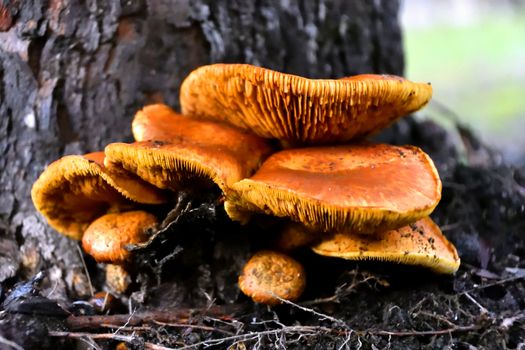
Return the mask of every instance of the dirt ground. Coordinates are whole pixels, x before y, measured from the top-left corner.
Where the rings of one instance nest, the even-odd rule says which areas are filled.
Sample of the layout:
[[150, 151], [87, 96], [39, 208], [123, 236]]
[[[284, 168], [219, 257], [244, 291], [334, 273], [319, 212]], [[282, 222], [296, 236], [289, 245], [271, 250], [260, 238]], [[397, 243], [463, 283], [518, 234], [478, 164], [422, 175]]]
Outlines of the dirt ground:
[[[464, 127], [448, 132], [432, 122], [407, 119], [377, 137], [382, 142], [419, 145], [431, 156], [438, 168], [443, 181], [443, 199], [432, 216], [450, 240], [456, 244], [462, 260], [461, 269], [452, 277], [434, 275], [424, 270], [381, 263], [355, 263], [319, 257], [306, 248], [293, 255], [305, 265], [308, 283], [306, 292], [297, 304], [288, 303], [272, 308], [255, 304], [239, 293], [236, 282], [240, 268], [253, 251], [270, 245], [279, 222], [261, 218], [244, 227], [228, 222], [215, 192], [208, 191], [190, 199], [191, 205], [146, 247], [137, 250], [133, 269], [138, 277], [131, 296], [117, 298], [109, 311], [97, 312], [94, 301], [74, 299], [59, 305], [40, 293], [39, 286], [45, 276], [36, 276], [30, 281], [11, 280], [1, 286], [0, 349], [19, 349], [11, 341], [27, 349], [41, 348], [68, 349], [75, 345], [79, 348], [112, 349], [197, 349], [206, 348], [251, 349], [444, 349], [525, 349], [525, 170], [504, 164], [497, 153], [484, 145]], [[86, 263], [95, 291], [103, 289], [103, 269], [86, 256]], [[162, 215], [171, 208], [163, 208]]]

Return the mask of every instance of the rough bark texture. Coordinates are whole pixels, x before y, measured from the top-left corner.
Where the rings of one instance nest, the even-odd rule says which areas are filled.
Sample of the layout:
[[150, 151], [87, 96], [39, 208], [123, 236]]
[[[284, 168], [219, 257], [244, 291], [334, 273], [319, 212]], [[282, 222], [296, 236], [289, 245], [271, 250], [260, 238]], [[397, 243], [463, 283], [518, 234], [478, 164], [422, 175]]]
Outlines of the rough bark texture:
[[41, 269], [47, 269], [56, 298], [86, 294], [87, 290], [75, 244], [52, 231], [34, 210], [29, 196], [31, 185], [48, 163], [64, 155], [98, 150], [111, 141], [130, 139], [130, 121], [135, 110], [145, 103], [161, 100], [177, 108], [179, 87], [182, 80], [193, 68], [212, 62], [245, 62], [311, 77], [337, 77], [365, 72], [402, 74], [403, 60], [400, 30], [397, 20], [398, 1], [338, 0], [281, 0], [241, 1], [219, 0], [78, 1], [70, 0], [2, 0], [0, 4], [0, 167], [0, 282], [16, 274], [29, 276]]

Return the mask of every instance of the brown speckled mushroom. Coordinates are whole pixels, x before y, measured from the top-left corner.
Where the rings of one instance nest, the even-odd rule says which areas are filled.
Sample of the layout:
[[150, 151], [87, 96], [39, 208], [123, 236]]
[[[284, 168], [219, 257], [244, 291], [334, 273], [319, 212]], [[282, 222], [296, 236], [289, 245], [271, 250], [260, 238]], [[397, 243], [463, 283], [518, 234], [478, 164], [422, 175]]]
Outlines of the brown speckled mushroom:
[[318, 231], [329, 232], [344, 232], [348, 231], [366, 234], [397, 228], [429, 215], [437, 205], [441, 197], [441, 181], [431, 159], [417, 147], [407, 146], [394, 146], [378, 144], [303, 148], [287, 150], [275, 153], [266, 160], [254, 176], [236, 183], [233, 187], [233, 195], [227, 198], [225, 208], [231, 217], [244, 222], [249, 213], [258, 212], [280, 217], [286, 217]]
[[338, 233], [322, 238], [320, 242], [312, 247], [314, 252], [324, 256], [341, 258], [351, 260], [373, 260], [425, 267], [437, 273], [446, 274], [453, 274], [459, 269], [460, 259], [454, 246], [448, 241], [439, 228], [430, 218], [426, 217], [401, 228], [371, 235], [362, 235], [343, 233]]
[[415, 83], [396, 76], [386, 75], [361, 75], [335, 80], [321, 79], [315, 80], [278, 72], [246, 64], [214, 64], [196, 68], [184, 81], [181, 87], [180, 98], [183, 113], [193, 117], [221, 121], [253, 132], [260, 136], [282, 140], [290, 144], [311, 144], [342, 143], [374, 132], [383, 128], [398, 118], [418, 110], [430, 100], [433, 88], [428, 83]]
[[182, 182], [198, 178], [211, 180], [226, 194], [229, 190], [232, 184], [244, 178], [251, 176], [265, 158], [271, 153], [272, 149], [266, 140], [230, 126], [214, 122], [194, 120], [178, 114], [165, 105], [150, 105], [138, 112], [133, 122], [133, 134], [138, 142], [132, 144], [116, 143], [108, 145], [105, 150], [106, 156], [106, 164], [109, 168], [116, 167], [125, 169], [160, 188], [178, 190]]
[[82, 238], [82, 245], [85, 252], [93, 257], [97, 262], [108, 264], [106, 270], [106, 283], [114, 290], [120, 293], [124, 293], [130, 282], [125, 266], [129, 261], [131, 257], [131, 253], [126, 247], [127, 245], [141, 243], [145, 241], [149, 238], [149, 231], [153, 229], [157, 226], [157, 220], [155, 216], [145, 211], [130, 211], [128, 212], [107, 214], [92, 222], [90, 226], [86, 229]]
[[104, 167], [104, 152], [96, 152], [81, 156], [77, 155], [66, 156], [50, 164], [33, 185], [31, 194], [33, 202], [36, 208], [47, 220], [49, 224], [59, 232], [74, 239], [80, 239], [87, 226], [96, 218], [108, 212], [126, 210], [140, 204], [157, 204], [164, 203], [167, 198], [163, 191], [142, 180], [136, 176], [115, 168], [110, 170]]
[[281, 302], [279, 298], [291, 301], [297, 300], [301, 295], [304, 290], [306, 282], [306, 278], [304, 270], [301, 264], [289, 256], [273, 251], [264, 250], [257, 253], [250, 258], [244, 267], [241, 275], [239, 278], [239, 287], [243, 293], [250, 297], [256, 302], [271, 305], [275, 305]]

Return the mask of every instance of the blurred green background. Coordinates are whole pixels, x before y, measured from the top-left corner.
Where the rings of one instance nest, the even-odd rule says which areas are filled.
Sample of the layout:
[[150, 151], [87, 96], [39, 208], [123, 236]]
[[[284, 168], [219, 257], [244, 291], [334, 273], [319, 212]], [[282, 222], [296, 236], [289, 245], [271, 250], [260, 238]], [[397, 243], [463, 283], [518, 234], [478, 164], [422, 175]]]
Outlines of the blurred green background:
[[500, 149], [506, 160], [525, 164], [525, 1], [441, 0], [406, 0], [402, 3], [401, 20], [404, 31], [404, 41], [406, 57], [406, 75], [410, 80], [432, 82], [434, 90], [433, 102], [420, 114], [425, 117], [430, 117], [446, 125], [451, 125], [450, 116], [446, 117], [442, 107], [446, 107], [480, 136], [485, 143]]

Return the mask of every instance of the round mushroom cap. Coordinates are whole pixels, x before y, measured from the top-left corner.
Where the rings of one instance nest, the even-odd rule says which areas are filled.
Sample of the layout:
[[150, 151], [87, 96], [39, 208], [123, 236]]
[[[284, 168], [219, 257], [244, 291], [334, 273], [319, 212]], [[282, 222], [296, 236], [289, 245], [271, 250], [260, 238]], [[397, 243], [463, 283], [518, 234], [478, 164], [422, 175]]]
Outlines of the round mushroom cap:
[[99, 263], [123, 264], [131, 257], [130, 251], [126, 249], [126, 245], [145, 242], [149, 238], [148, 230], [157, 226], [157, 220], [155, 216], [145, 211], [130, 211], [128, 212], [107, 214], [94, 221], [86, 230], [82, 238], [82, 245], [86, 253], [90, 255]]
[[320, 255], [351, 260], [377, 260], [409, 265], [421, 266], [432, 270], [437, 273], [452, 274], [458, 270], [460, 263], [460, 259], [453, 244], [448, 241], [439, 228], [430, 218], [426, 217], [416, 222], [398, 229], [371, 235], [362, 235], [343, 233], [336, 233], [324, 239], [318, 244], [312, 247], [313, 251]]
[[245, 64], [214, 64], [196, 68], [183, 82], [180, 93], [180, 100], [183, 113], [190, 116], [226, 122], [230, 124], [253, 132], [262, 137], [275, 138], [294, 144], [342, 143], [380, 130], [397, 119], [421, 108], [431, 99], [432, 87], [426, 83], [415, 83], [396, 76], [386, 75], [361, 75], [335, 80], [315, 80], [278, 72]]
[[252, 151], [257, 150], [259, 151], [270, 152], [268, 141], [253, 134], [224, 123], [203, 120], [199, 120], [185, 116], [176, 112], [168, 106], [163, 104], [153, 104], [144, 107], [136, 113], [132, 123], [132, 130], [135, 141], [162, 141], [187, 144], [188, 143], [207, 148], [214, 147], [225, 147], [239, 153], [244, 150], [243, 146]]
[[279, 298], [291, 301], [297, 300], [301, 295], [305, 288], [306, 280], [304, 269], [301, 264], [289, 256], [284, 254], [272, 251], [260, 251], [250, 258], [244, 267], [241, 275], [239, 278], [239, 286], [242, 292], [253, 299], [256, 302], [271, 305], [275, 305], [281, 302]]
[[326, 232], [341, 232], [372, 233], [400, 227], [429, 215], [437, 205], [441, 197], [441, 181], [431, 159], [419, 148], [411, 146], [369, 145], [355, 145], [291, 149], [275, 153], [266, 160], [254, 176], [236, 183], [233, 188], [233, 195], [227, 198], [227, 208], [232, 218], [240, 218], [254, 212], [289, 218], [315, 230]]
[[134, 207], [134, 203], [155, 204], [164, 202], [166, 198], [162, 191], [147, 183], [135, 176], [115, 169], [110, 171], [103, 166], [104, 156], [103, 152], [95, 152], [83, 156], [77, 155], [66, 156], [50, 164], [33, 185], [31, 195], [35, 207], [46, 219], [50, 226], [66, 236], [76, 239], [80, 239], [87, 226], [98, 217], [109, 211], [120, 211]]

